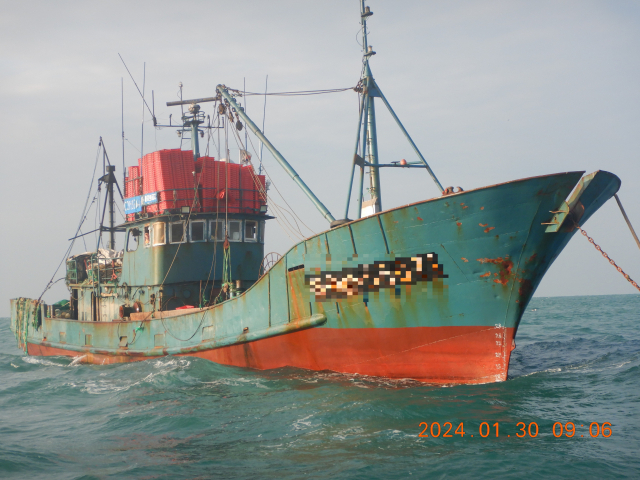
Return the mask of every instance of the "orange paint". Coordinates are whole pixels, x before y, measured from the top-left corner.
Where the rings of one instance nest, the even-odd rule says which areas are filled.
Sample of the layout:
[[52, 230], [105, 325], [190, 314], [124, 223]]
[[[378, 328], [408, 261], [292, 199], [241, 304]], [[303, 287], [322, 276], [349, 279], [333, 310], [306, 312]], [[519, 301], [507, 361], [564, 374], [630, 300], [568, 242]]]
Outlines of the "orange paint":
[[[333, 328], [319, 327], [241, 344], [205, 351], [183, 354], [203, 358], [221, 364], [263, 370], [281, 368], [288, 366], [318, 371], [323, 370], [391, 378], [409, 378], [428, 383], [451, 384], [475, 384], [506, 380], [510, 354], [508, 349], [502, 350], [500, 359], [496, 358], [495, 336], [497, 329], [492, 326], [450, 326], [446, 327], [374, 328]], [[86, 362], [97, 364], [153, 359], [158, 357], [135, 356], [125, 352], [120, 357], [99, 353], [87, 355]], [[28, 344], [28, 350], [31, 355], [78, 357], [84, 353], [40, 345]], [[503, 328], [506, 346], [513, 340], [514, 328]]]
[[461, 257], [461, 258], [466, 264], [468, 261], [468, 259], [464, 257]]
[[485, 274], [481, 275], [480, 274], [480, 278], [483, 278], [491, 276], [491, 272], [486, 272]]
[[489, 233], [492, 230], [496, 228], [494, 227], [489, 227], [485, 229], [484, 230], [485, 233]]

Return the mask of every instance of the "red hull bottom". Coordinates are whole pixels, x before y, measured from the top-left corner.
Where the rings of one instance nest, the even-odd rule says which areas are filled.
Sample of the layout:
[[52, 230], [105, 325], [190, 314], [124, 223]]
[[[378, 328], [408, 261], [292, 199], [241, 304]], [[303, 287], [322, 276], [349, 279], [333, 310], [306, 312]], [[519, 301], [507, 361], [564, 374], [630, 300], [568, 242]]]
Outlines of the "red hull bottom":
[[[412, 379], [428, 383], [453, 384], [471, 384], [486, 383], [506, 380], [510, 356], [513, 346], [514, 329], [471, 326], [435, 327], [348, 329], [315, 328], [247, 343], [186, 354], [203, 358], [221, 364], [262, 370], [282, 368], [288, 366], [318, 371], [325, 370], [379, 377], [402, 379]], [[81, 353], [43, 345], [29, 344], [28, 354], [39, 356], [87, 356], [82, 360], [89, 363], [117, 363], [150, 359], [141, 355], [109, 355], [89, 352]]]

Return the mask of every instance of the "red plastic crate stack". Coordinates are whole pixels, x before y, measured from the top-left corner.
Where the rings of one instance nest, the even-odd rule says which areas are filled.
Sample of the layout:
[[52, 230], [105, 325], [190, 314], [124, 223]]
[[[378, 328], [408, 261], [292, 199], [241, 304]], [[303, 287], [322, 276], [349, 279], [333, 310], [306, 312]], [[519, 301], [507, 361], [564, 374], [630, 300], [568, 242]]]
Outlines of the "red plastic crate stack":
[[262, 192], [265, 192], [265, 175], [257, 175], [251, 165], [242, 166], [241, 174], [242, 182], [242, 210], [246, 213], [258, 213], [261, 205], [266, 202], [264, 201]]
[[[225, 185], [225, 174], [226, 176], [226, 189], [225, 198], [228, 198], [228, 211], [231, 213], [241, 213], [240, 196], [241, 180], [240, 178], [241, 166], [237, 164], [225, 162], [220, 162], [219, 171], [219, 179], [221, 185]], [[221, 190], [225, 187], [221, 186]]]
[[240, 205], [239, 201], [240, 195], [240, 165], [219, 161], [215, 161], [214, 157], [200, 157], [196, 163], [196, 170], [201, 193], [201, 203], [203, 211], [216, 211], [216, 209], [223, 211], [227, 208], [230, 213], [240, 213]]
[[130, 166], [128, 169], [128, 175], [124, 182], [126, 182], [125, 189], [125, 196], [127, 198], [136, 196], [140, 194], [140, 184], [141, 180], [140, 175], [140, 170], [138, 166]]
[[143, 193], [149, 193], [158, 192], [158, 203], [146, 207], [148, 213], [160, 213], [168, 209], [175, 209], [185, 206], [191, 207], [194, 202], [194, 175], [195, 167], [192, 152], [178, 149], [162, 150], [145, 155], [141, 162], [143, 177]]
[[212, 211], [216, 205], [216, 197], [218, 189], [218, 185], [216, 181], [216, 164], [221, 162], [215, 162], [214, 157], [200, 157], [196, 162], [196, 180], [199, 188], [200, 204], [203, 211]]
[[[131, 166], [128, 170], [128, 175], [125, 179], [125, 198], [135, 197], [140, 194], [140, 184], [141, 180], [140, 175], [140, 170], [138, 166]], [[126, 214], [126, 221], [133, 221], [135, 218], [135, 214]]]

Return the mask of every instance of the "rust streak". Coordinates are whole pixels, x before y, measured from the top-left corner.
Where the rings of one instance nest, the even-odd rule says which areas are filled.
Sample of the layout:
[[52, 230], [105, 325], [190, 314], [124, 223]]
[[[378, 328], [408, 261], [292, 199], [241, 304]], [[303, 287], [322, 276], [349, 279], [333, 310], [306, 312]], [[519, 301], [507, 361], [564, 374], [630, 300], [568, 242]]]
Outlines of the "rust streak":
[[486, 272], [485, 274], [481, 275], [480, 274], [480, 278], [482, 278], [489, 277], [491, 274], [491, 272]]
[[[512, 275], [513, 262], [512, 262], [507, 255], [506, 257], [499, 257], [494, 259], [486, 258], [481, 258], [476, 260], [483, 264], [486, 263], [491, 263], [497, 265], [500, 271], [494, 274], [500, 278], [494, 279], [494, 282], [504, 285], [508, 285], [507, 284]], [[486, 276], [490, 276], [490, 273], [483, 275]]]
[[494, 227], [489, 227], [485, 229], [484, 230], [485, 233], [489, 233], [492, 230], [496, 228]]
[[456, 223], [458, 227], [462, 226], [462, 223], [460, 222], [456, 222]]
[[461, 257], [462, 260], [467, 263], [469, 260], [467, 258], [463, 257]]
[[489, 224], [485, 224], [479, 223], [479, 226], [482, 227], [487, 227], [488, 225]]

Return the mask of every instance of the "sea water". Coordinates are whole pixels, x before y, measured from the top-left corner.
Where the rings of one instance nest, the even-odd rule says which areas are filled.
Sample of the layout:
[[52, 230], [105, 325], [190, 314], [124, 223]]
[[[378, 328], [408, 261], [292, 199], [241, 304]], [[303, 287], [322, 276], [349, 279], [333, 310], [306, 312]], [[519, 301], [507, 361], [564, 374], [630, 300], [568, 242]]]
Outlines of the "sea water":
[[481, 385], [445, 387], [340, 374], [289, 369], [264, 372], [221, 366], [200, 359], [171, 357], [127, 364], [96, 366], [56, 357], [27, 357], [17, 347], [7, 319], [0, 320], [0, 478], [164, 479], [185, 478], [350, 478], [373, 479], [416, 478], [639, 478], [640, 470], [640, 295], [534, 298], [527, 309], [518, 332], [507, 382]]

